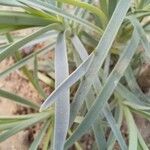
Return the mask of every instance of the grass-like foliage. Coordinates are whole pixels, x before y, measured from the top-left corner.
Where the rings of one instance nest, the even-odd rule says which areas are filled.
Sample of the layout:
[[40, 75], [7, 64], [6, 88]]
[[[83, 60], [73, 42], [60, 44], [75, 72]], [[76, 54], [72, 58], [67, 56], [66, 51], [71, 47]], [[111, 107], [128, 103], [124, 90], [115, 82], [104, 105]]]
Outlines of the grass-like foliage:
[[[11, 10], [0, 10], [0, 37], [5, 37], [5, 42], [0, 45], [0, 62], [9, 57], [15, 58], [15, 62], [11, 67], [0, 73], [0, 78], [4, 78], [15, 70], [20, 70], [32, 84], [44, 100], [41, 106], [32, 102], [32, 101], [8, 92], [0, 88], [0, 96], [11, 100], [21, 105], [35, 109], [37, 113], [29, 114], [20, 116], [16, 115], [12, 117], [8, 116], [0, 116], [0, 143], [13, 135], [39, 122], [43, 123], [41, 129], [31, 145], [29, 150], [35, 150], [42, 142], [44, 150], [52, 149], [55, 150], [62, 150], [67, 149], [74, 145], [76, 149], [83, 149], [78, 141], [85, 134], [89, 133], [93, 134], [95, 138], [95, 142], [92, 149], [107, 150], [113, 149], [116, 144], [123, 150], [148, 150], [148, 143], [145, 142], [138, 128], [134, 119], [134, 114], [149, 120], [150, 118], [150, 97], [143, 93], [136, 81], [137, 71], [140, 67], [142, 62], [150, 60], [150, 44], [148, 40], [148, 34], [150, 31], [150, 22], [147, 18], [150, 14], [150, 0], [100, 0], [98, 1], [90, 0], [0, 0], [0, 6], [14, 7], [17, 11]], [[37, 50], [25, 56], [22, 55], [21, 49], [46, 41], [45, 47]], [[31, 34], [24, 37], [15, 38], [11, 31], [19, 30], [33, 28], [36, 30]], [[40, 80], [55, 89], [48, 97], [44, 92], [39, 81]], [[52, 50], [55, 55], [54, 59], [39, 61], [39, 56], [47, 55]], [[127, 124], [129, 138], [125, 139], [121, 131], [121, 126], [123, 122]], [[73, 6], [71, 11], [67, 9], [69, 5]]]

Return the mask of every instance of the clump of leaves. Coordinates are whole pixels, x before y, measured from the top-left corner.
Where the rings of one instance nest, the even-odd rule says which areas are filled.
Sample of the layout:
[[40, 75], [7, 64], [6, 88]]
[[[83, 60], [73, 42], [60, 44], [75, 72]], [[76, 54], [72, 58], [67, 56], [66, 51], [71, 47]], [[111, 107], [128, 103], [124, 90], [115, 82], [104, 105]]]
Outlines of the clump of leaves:
[[[0, 48], [0, 61], [11, 56], [15, 56], [16, 63], [6, 70], [0, 73], [1, 78], [18, 69], [23, 72], [39, 93], [45, 100], [41, 106], [31, 101], [0, 89], [0, 95], [20, 104], [40, 111], [38, 113], [12, 117], [4, 116], [0, 116], [0, 143], [20, 131], [39, 122], [43, 122], [43, 125], [37, 136], [31, 145], [30, 149], [36, 150], [42, 141], [44, 150], [51, 148], [55, 150], [69, 149], [74, 143], [77, 149], [83, 149], [77, 141], [90, 130], [95, 136], [95, 142], [93, 149], [113, 149], [116, 142], [117, 141], [121, 149], [126, 150], [126, 149], [133, 150], [139, 149], [148, 150], [148, 147], [138, 129], [133, 116], [134, 112], [148, 120], [150, 119], [150, 98], [142, 92], [136, 81], [136, 74], [142, 63], [150, 59], [150, 45], [147, 37], [150, 30], [149, 21], [147, 18], [150, 14], [150, 0], [137, 0], [133, 1], [129, 0], [101, 0], [95, 3], [95, 0], [86, 0], [82, 1], [78, 0], [14, 0], [8, 1], [0, 0], [0, 5], [18, 8], [17, 11], [0, 11], [0, 29], [1, 37], [6, 35], [8, 42], [4, 43]], [[21, 49], [47, 40], [45, 47], [31, 53], [23, 58]], [[11, 35], [11, 31], [32, 28], [38, 28], [34, 33], [25, 37], [17, 39]], [[47, 97], [40, 84], [39, 79], [55, 88], [53, 92]], [[44, 62], [38, 61], [38, 57], [47, 54], [50, 50], [54, 50], [55, 56], [54, 60], [44, 60]], [[128, 142], [124, 139], [120, 129], [124, 118], [128, 128]], [[74, 6], [70, 13], [68, 10], [68, 5]], [[55, 87], [53, 83], [52, 77], [55, 82]], [[47, 76], [41, 74], [43, 71]]]

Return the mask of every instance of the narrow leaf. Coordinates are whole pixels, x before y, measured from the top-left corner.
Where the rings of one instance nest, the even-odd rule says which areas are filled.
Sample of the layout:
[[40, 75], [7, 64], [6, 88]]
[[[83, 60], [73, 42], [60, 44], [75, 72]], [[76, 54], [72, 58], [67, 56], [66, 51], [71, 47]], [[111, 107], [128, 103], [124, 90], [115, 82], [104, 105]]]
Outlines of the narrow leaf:
[[95, 31], [96, 32], [101, 34], [103, 32], [102, 29], [101, 29], [93, 24], [85, 20], [79, 18], [73, 15], [67, 13], [53, 5], [42, 2], [38, 0], [29, 0], [31, 1], [27, 0], [26, 1], [22, 0], [19, 0], [19, 2], [21, 2], [26, 5], [29, 6], [27, 5], [31, 6], [44, 10], [48, 12], [53, 13], [57, 15], [61, 16], [70, 20], [72, 20], [79, 23], [80, 24], [90, 29]]
[[42, 130], [41, 128], [37, 136], [32, 143], [29, 149], [30, 150], [34, 150], [38, 149], [39, 144], [40, 146], [41, 140], [42, 140], [49, 125], [49, 122], [46, 122], [43, 126]]
[[58, 24], [53, 24], [49, 25], [45, 27], [44, 27], [32, 34], [20, 40], [13, 43], [9, 46], [1, 51], [0, 52], [0, 62], [5, 58], [11, 55], [20, 48], [22, 47], [27, 43], [31, 41], [35, 38], [41, 35], [41, 34], [45, 34], [44, 33], [54, 29], [57, 29], [61, 26]]
[[50, 116], [50, 113], [46, 113], [48, 112], [44, 113], [41, 113], [37, 116], [33, 118], [20, 122], [19, 124], [12, 128], [0, 134], [0, 142], [1, 142], [7, 139], [13, 135], [26, 128], [33, 125], [34, 124], [38, 122], [42, 121], [46, 119]]
[[138, 141], [137, 140], [137, 130], [135, 126], [135, 122], [134, 121], [131, 113], [127, 107], [125, 109], [124, 107], [125, 114], [124, 112], [126, 119], [126, 120], [129, 130], [129, 150], [137, 150]]
[[0, 96], [3, 97], [7, 98], [24, 106], [30, 107], [34, 109], [39, 109], [39, 105], [34, 103], [30, 100], [28, 100], [22, 97], [18, 96], [14, 94], [0, 89]]
[[[69, 147], [86, 132], [91, 126], [99, 115], [100, 111], [101, 111], [108, 100], [114, 91], [120, 79], [123, 75], [133, 56], [137, 48], [139, 43], [139, 39], [138, 35], [135, 30], [134, 32], [131, 41], [130, 41], [122, 54], [119, 59], [116, 65], [111, 73], [108, 78], [108, 79], [104, 85], [99, 96], [98, 96], [96, 100], [92, 106], [90, 110], [85, 117], [85, 118], [83, 121], [75, 131], [72, 136], [68, 139], [65, 145], [66, 150]], [[126, 147], [123, 148], [126, 149]]]
[[[53, 149], [58, 150], [62, 150], [64, 149], [64, 145], [67, 134], [68, 129], [69, 125], [70, 109], [70, 103], [69, 94], [69, 90], [65, 90], [58, 98], [55, 105], [55, 119], [54, 134], [54, 138]], [[55, 81], [56, 87], [64, 80], [69, 76], [68, 63], [67, 54], [67, 50], [65, 38], [65, 32], [59, 34], [57, 39], [55, 51]]]
[[6, 77], [7, 75], [18, 69], [19, 69], [30, 62], [34, 57], [35, 53], [36, 55], [41, 54], [44, 52], [50, 50], [48, 49], [52, 50], [53, 49], [55, 44], [53, 43], [50, 45], [49, 45], [46, 47], [40, 50], [34, 52], [25, 57], [18, 61], [10, 67], [4, 71], [0, 73], [0, 78]]
[[[87, 90], [85, 91], [85, 95], [87, 94], [91, 86], [93, 78], [93, 75], [97, 74], [97, 72], [98, 72], [106, 57], [112, 44], [119, 29], [128, 9], [130, 5], [130, 0], [126, 0], [128, 1], [120, 1], [106, 29], [95, 51], [89, 55], [89, 56], [86, 61], [83, 62], [68, 78], [49, 96], [48, 101], [51, 102], [49, 101], [53, 102], [56, 97], [59, 96], [60, 93], [67, 89], [78, 80], [85, 74], [88, 68], [89, 68], [88, 72], [86, 75], [88, 78], [84, 84], [82, 84], [82, 87], [87, 87]], [[95, 58], [92, 64], [89, 66], [90, 63], [93, 58], [94, 55], [95, 57]], [[119, 13], [120, 17], [118, 19], [118, 15]], [[83, 99], [82, 97], [79, 98]], [[123, 7], [124, 9], [121, 8]], [[84, 72], [83, 70], [84, 67]]]
[[136, 29], [141, 39], [142, 44], [145, 50], [145, 52], [149, 58], [150, 60], [150, 44], [145, 32], [142, 26], [138, 20], [133, 16], [129, 16], [128, 19], [130, 20], [134, 27], [134, 29]]

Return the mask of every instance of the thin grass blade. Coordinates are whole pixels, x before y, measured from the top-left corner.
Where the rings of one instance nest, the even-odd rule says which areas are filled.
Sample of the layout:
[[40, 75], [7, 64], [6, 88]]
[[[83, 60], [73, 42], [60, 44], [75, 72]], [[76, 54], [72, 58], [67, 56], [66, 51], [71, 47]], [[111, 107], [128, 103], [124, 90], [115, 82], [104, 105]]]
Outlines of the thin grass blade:
[[11, 100], [17, 103], [27, 107], [30, 107], [37, 110], [39, 109], [39, 105], [35, 103], [34, 103], [30, 100], [28, 100], [24, 98], [14, 94], [6, 91], [5, 90], [1, 90], [0, 88], [0, 96]]
[[129, 150], [137, 150], [138, 141], [137, 136], [137, 130], [135, 126], [135, 122], [134, 121], [131, 113], [129, 109], [127, 107], [125, 108], [124, 109], [124, 113], [126, 118], [127, 126], [128, 124], [129, 134]]
[[122, 150], [123, 148], [124, 150], [128, 148], [127, 147], [122, 135], [119, 128], [120, 128], [116, 122], [110, 110], [109, 109], [108, 104], [105, 108], [104, 106], [103, 112], [110, 126], [113, 133], [119, 144]]
[[6, 131], [1, 133], [0, 136], [0, 142], [1, 142], [7, 139], [20, 131], [30, 126], [31, 126], [36, 123], [44, 120], [48, 118], [50, 117], [48, 116], [52, 115], [48, 112], [49, 113], [41, 113], [35, 117], [21, 122], [17, 125], [10, 129]]
[[49, 122], [46, 122], [43, 126], [43, 127], [39, 132], [37, 136], [32, 143], [29, 149], [30, 150], [34, 150], [38, 149], [38, 147], [40, 144], [44, 136], [49, 125]]
[[48, 97], [47, 96], [45, 92], [41, 86], [39, 82], [38, 75], [38, 64], [37, 55], [35, 55], [34, 58], [34, 66], [33, 77], [33, 81], [35, 84], [36, 88], [41, 96], [44, 98]]

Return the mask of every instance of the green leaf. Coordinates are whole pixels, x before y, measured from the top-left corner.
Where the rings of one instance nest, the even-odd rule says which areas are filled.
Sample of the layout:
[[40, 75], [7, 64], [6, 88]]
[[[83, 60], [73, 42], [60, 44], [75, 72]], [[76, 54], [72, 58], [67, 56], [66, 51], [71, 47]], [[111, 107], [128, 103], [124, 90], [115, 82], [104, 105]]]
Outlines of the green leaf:
[[137, 131], [139, 142], [141, 146], [143, 149], [144, 150], [149, 150], [149, 149], [144, 140], [142, 136], [141, 135], [141, 134], [137, 128]]
[[1, 142], [7, 139], [20, 131], [28, 127], [33, 125], [34, 124], [38, 122], [40, 122], [50, 117], [51, 113], [49, 112], [42, 112], [44, 113], [39, 113], [37, 116], [27, 120], [23, 121], [22, 121], [18, 124], [12, 128], [6, 131], [1, 133], [0, 136], [0, 142]]
[[[138, 35], [135, 30], [132, 37], [132, 38], [130, 41], [122, 54], [119, 59], [113, 70], [109, 76], [102, 89], [99, 96], [98, 96], [96, 100], [92, 106], [90, 110], [85, 117], [85, 118], [83, 121], [75, 131], [72, 136], [68, 139], [65, 145], [66, 150], [69, 147], [86, 132], [91, 126], [99, 115], [100, 111], [101, 111], [108, 100], [114, 91], [120, 79], [123, 75], [133, 56], [137, 48], [139, 43], [139, 39]], [[126, 149], [126, 147], [121, 147], [124, 149]]]
[[51, 15], [51, 14], [40, 10], [35, 8], [33, 8], [29, 6], [27, 7], [22, 8], [25, 9], [27, 12], [28, 13], [34, 16], [37, 16], [47, 20], [55, 22], [59, 22], [59, 21], [56, 16]]
[[38, 75], [38, 67], [37, 56], [35, 53], [34, 60], [34, 64], [33, 77], [33, 81], [36, 87], [36, 88], [40, 94], [43, 98], [46, 98], [47, 96], [45, 92], [39, 82]]
[[36, 55], [42, 54], [44, 52], [50, 50], [48, 49], [52, 50], [54, 47], [55, 43], [53, 43], [40, 50], [34, 52], [25, 57], [18, 61], [10, 67], [4, 71], [0, 73], [0, 78], [6, 77], [7, 75], [18, 69], [20, 69], [20, 68], [28, 63], [30, 62], [28, 61], [31, 61], [34, 57]]
[[32, 114], [22, 115], [8, 116], [0, 116], [0, 123], [7, 123], [11, 122], [20, 121], [32, 118], [32, 117], [36, 117], [39, 113], [36, 113]]
[[134, 27], [134, 29], [136, 29], [139, 35], [139, 36], [141, 39], [142, 44], [145, 50], [146, 55], [149, 57], [150, 60], [150, 44], [145, 32], [142, 26], [137, 19], [133, 16], [129, 16], [128, 19], [130, 20]]
[[44, 136], [49, 125], [49, 122], [46, 122], [43, 126], [42, 130], [41, 128], [38, 134], [32, 143], [29, 149], [30, 150], [34, 150], [38, 149], [38, 147], [40, 144]]
[[3, 97], [4, 97], [18, 103], [24, 106], [30, 107], [37, 110], [39, 109], [39, 105], [34, 103], [30, 100], [28, 100], [22, 97], [18, 96], [14, 94], [0, 89], [0, 96]]
[[32, 34], [20, 40], [13, 43], [9, 46], [1, 51], [0, 54], [0, 62], [5, 58], [12, 55], [12, 54], [27, 43], [31, 41], [42, 34], [51, 30], [60, 28], [60, 25], [58, 24], [52, 24], [47, 26], [45, 27], [44, 27]]
[[150, 111], [150, 107], [146, 106], [143, 106], [136, 104], [125, 101], [123, 103], [128, 106], [131, 107], [136, 110], [149, 111]]
[[70, 4], [75, 6], [78, 7], [85, 9], [98, 16], [102, 25], [103, 28], [105, 28], [107, 24], [107, 18], [103, 11], [100, 9], [90, 4], [83, 2], [72, 0], [57, 0], [58, 2]]
[[111, 1], [113, 0], [108, 0], [108, 5], [109, 17], [111, 17], [111, 15], [112, 15], [114, 11], [116, 6], [117, 6], [118, 0], [115, 0]]
[[[117, 126], [120, 128], [122, 124], [123, 117], [123, 113], [122, 106], [121, 105], [117, 105], [116, 109], [115, 107], [115, 112], [114, 117], [117, 123]], [[112, 150], [116, 141], [116, 139], [112, 131], [111, 132], [109, 136], [107, 141], [108, 149], [108, 150]]]
[[7, 123], [1, 123], [0, 126], [0, 132], [6, 130], [10, 129], [14, 127], [20, 123], [22, 121], [15, 121], [13, 122], [11, 121]]
[[119, 83], [116, 89], [117, 93], [119, 93], [121, 97], [122, 97], [128, 101], [124, 101], [126, 102], [124, 103], [128, 102], [127, 103], [129, 102], [131, 105], [132, 108], [132, 105], [136, 105], [142, 108], [143, 106], [143, 108], [147, 106], [147, 108], [150, 104], [147, 103], [140, 100], [140, 98], [134, 94], [134, 93], [129, 91], [125, 86], [120, 83]]
[[107, 17], [108, 17], [108, 0], [99, 0], [100, 6], [100, 7]]
[[136, 109], [131, 109], [132, 111], [144, 118], [148, 120], [150, 120], [150, 112], [149, 112], [145, 110], [144, 111]]
[[44, 111], [42, 110], [46, 107], [44, 106], [51, 106], [63, 92], [69, 88], [76, 82], [86, 73], [88, 68], [89, 68], [89, 64], [90, 64], [93, 57], [93, 53], [90, 55], [89, 55], [88, 59], [83, 63], [72, 73], [61, 83], [60, 84], [48, 97], [45, 101], [41, 106], [40, 111]]
[[[70, 111], [70, 95], [69, 90], [67, 90], [63, 92], [58, 98], [55, 105], [55, 121], [54, 132], [54, 136], [53, 149], [58, 150], [63, 150], [65, 141], [67, 134], [69, 125]], [[64, 80], [69, 76], [68, 60], [67, 55], [67, 50], [65, 38], [65, 32], [63, 33], [59, 33], [56, 44], [55, 53], [55, 85], [56, 87]], [[45, 105], [46, 108], [50, 107], [48, 106], [50, 105]]]
[[135, 122], [134, 121], [131, 113], [127, 107], [125, 109], [124, 107], [124, 112], [126, 119], [127, 124], [129, 129], [129, 150], [137, 150], [138, 141], [137, 138], [137, 130], [135, 126]]
[[61, 16], [70, 20], [72, 20], [79, 23], [80, 24], [88, 28], [89, 28], [89, 29], [101, 34], [103, 33], [102, 29], [101, 29], [93, 24], [87, 21], [77, 17], [73, 15], [69, 14], [58, 8], [53, 5], [49, 4], [36, 0], [32, 0], [28, 1], [30, 0], [23, 1], [25, 0], [20, 0], [18, 1], [28, 6], [28, 4], [31, 8], [31, 6], [37, 8], [41, 9], [48, 12], [53, 13], [57, 15]]
[[[99, 117], [95, 122], [93, 126], [92, 126], [94, 133], [98, 149], [106, 149], [106, 140], [105, 138], [103, 129], [101, 123], [100, 125], [101, 118]], [[86, 60], [88, 56], [87, 50], [85, 48], [77, 36], [75, 35], [72, 39], [73, 46], [74, 46], [77, 52], [81, 58], [82, 61]], [[82, 102], [78, 100], [79, 101], [74, 101], [74, 99], [72, 105], [71, 103], [71, 108], [70, 123], [70, 127], [75, 119], [76, 115], [80, 108], [82, 104]], [[89, 92], [86, 98], [85, 97], [86, 101], [86, 105], [88, 110], [90, 109], [90, 107], [94, 101], [95, 97], [95, 93], [93, 89], [91, 87], [91, 91], [89, 91]], [[98, 77], [97, 76], [94, 83], [96, 84], [93, 86], [97, 88], [95, 89], [98, 93], [100, 87], [101, 90], [101, 82], [100, 82]], [[79, 91], [75, 94], [75, 98], [77, 95], [77, 94], [81, 94], [85, 92]], [[79, 61], [77, 61], [77, 65], [78, 64], [81, 62]], [[77, 57], [76, 55], [75, 57]], [[77, 60], [77, 58], [75, 59]]]
[[[115, 38], [115, 34], [116, 35], [123, 20], [130, 5], [130, 0], [126, 0], [128, 1], [120, 1], [107, 27], [95, 51], [89, 55], [89, 57], [67, 78], [69, 79], [64, 80], [58, 87], [54, 92], [52, 92], [48, 99], [49, 103], [53, 103], [57, 96], [59, 96], [61, 92], [62, 92], [70, 87], [77, 81], [86, 73], [86, 75], [89, 79], [84, 82], [84, 84], [82, 84], [82, 88], [87, 88], [87, 90], [85, 90], [85, 95], [87, 94], [91, 86], [93, 78], [93, 75], [97, 74], [104, 61]], [[120, 17], [118, 19], [118, 15], [119, 13]], [[92, 58], [94, 61], [91, 63]], [[95, 57], [95, 59], [93, 59], [93, 57], [94, 55]], [[83, 101], [83, 97], [80, 97], [82, 99]], [[88, 73], [87, 71], [88, 68]], [[77, 98], [79, 99], [79, 97]]]
[[[127, 2], [126, 5], [127, 8], [124, 10], [124, 14], [121, 16], [119, 21], [117, 15], [118, 14], [121, 8], [124, 3], [124, 2], [119, 1], [122, 2], [118, 4], [118, 8], [115, 11], [104, 33], [96, 49], [93, 53], [94, 53], [94, 57], [91, 64], [90, 64], [89, 68], [86, 73], [85, 75], [85, 79], [84, 80], [80, 86], [78, 90], [79, 92], [81, 91], [85, 91], [81, 94], [75, 94], [78, 96], [75, 96], [74, 101], [80, 101], [80, 103], [83, 103], [84, 99], [84, 98], [87, 94], [90, 89], [93, 82], [95, 78], [95, 77], [98, 73], [98, 72], [102, 65], [109, 52], [109, 50], [111, 47], [111, 45], [113, 42], [121, 24], [121, 22], [125, 16], [125, 14], [130, 4], [130, 2]], [[75, 117], [78, 111], [77, 109], [76, 112], [74, 115]]]
[[147, 97], [141, 90], [137, 82], [132, 69], [130, 65], [129, 65], [125, 73], [125, 78], [129, 87], [134, 94], [138, 97], [145, 102], [149, 102], [148, 103], [150, 102], [149, 98], [147, 98]]
[[2, 25], [8, 27], [8, 26], [11, 27], [11, 26], [14, 27], [12, 26], [21, 27], [32, 27], [45, 26], [49, 24], [53, 23], [53, 21], [40, 17], [34, 15], [30, 15], [24, 12], [7, 11], [0, 11], [0, 25]]
[[123, 149], [127, 149], [127, 147], [122, 135], [120, 129], [119, 130], [120, 126], [119, 127], [115, 120], [110, 110], [109, 109], [108, 104], [105, 108], [104, 106], [103, 112], [110, 126], [113, 133], [119, 144], [122, 150]]
[[0, 0], [0, 5], [9, 6], [16, 6], [14, 7], [22, 6], [17, 0], [5, 1], [7, 0]]

